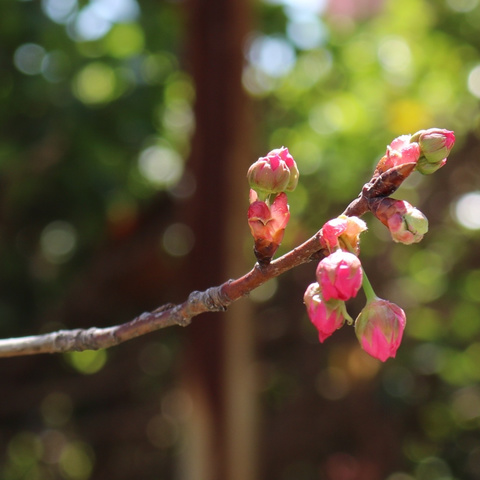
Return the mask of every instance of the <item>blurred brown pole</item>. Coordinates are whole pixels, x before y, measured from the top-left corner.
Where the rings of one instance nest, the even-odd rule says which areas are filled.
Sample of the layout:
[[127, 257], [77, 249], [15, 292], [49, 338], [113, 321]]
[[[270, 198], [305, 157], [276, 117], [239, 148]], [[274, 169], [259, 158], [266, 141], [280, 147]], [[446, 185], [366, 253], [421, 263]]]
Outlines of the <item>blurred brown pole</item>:
[[[249, 103], [242, 87], [243, 47], [248, 28], [250, 2], [243, 0], [188, 0], [186, 4], [187, 24], [187, 61], [194, 80], [196, 91], [195, 115], [196, 125], [188, 167], [196, 178], [197, 186], [194, 198], [189, 202], [185, 216], [195, 235], [195, 245], [190, 258], [186, 279], [189, 289], [203, 289], [245, 272], [243, 256], [244, 237], [248, 230], [246, 219], [248, 188], [245, 172], [252, 161], [250, 147], [251, 128], [248, 116]], [[206, 315], [188, 328], [188, 341], [184, 370], [185, 387], [192, 397], [194, 405], [190, 423], [187, 427], [181, 479], [186, 480], [250, 480], [254, 478], [255, 460], [254, 431], [255, 409], [252, 361], [253, 342], [248, 301], [234, 306], [224, 315]]]

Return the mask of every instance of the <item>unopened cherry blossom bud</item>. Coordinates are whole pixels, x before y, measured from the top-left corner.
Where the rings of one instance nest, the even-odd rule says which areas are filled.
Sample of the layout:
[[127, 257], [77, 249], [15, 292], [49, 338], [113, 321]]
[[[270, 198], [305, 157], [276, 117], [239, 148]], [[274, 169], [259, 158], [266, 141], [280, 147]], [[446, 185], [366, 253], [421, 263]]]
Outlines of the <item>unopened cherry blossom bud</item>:
[[345, 306], [343, 301], [333, 299], [328, 301], [324, 300], [321, 293], [320, 287], [318, 283], [311, 283], [308, 287], [304, 295], [304, 300], [309, 318], [318, 331], [319, 336], [319, 340], [323, 343], [325, 339], [332, 335], [335, 331], [343, 326], [345, 322], [344, 315]]
[[420, 173], [427, 174], [431, 174], [443, 166], [446, 162], [449, 154], [455, 142], [455, 137], [454, 132], [443, 129], [431, 128], [433, 129], [424, 130], [417, 132], [413, 137], [419, 143], [422, 155], [417, 164], [417, 169]]
[[420, 242], [423, 238], [424, 234], [428, 232], [428, 220], [422, 212], [404, 200], [398, 200], [387, 197], [376, 202], [372, 207], [372, 212], [389, 230], [393, 240], [407, 245]]
[[329, 221], [324, 224], [321, 230], [322, 235], [321, 240], [322, 244], [331, 252], [340, 246], [342, 248], [346, 250], [351, 250], [357, 253], [359, 252], [359, 238], [360, 234], [367, 229], [366, 223], [358, 217], [348, 217], [344, 215], [340, 215], [340, 216]]
[[401, 342], [406, 323], [406, 317], [404, 311], [398, 306], [386, 300], [377, 298], [368, 302], [355, 321], [355, 331], [362, 348], [370, 355], [384, 362], [391, 357], [395, 357]]
[[406, 163], [415, 163], [419, 160], [421, 153], [419, 144], [411, 140], [411, 135], [403, 135], [394, 139], [387, 148], [386, 153], [379, 162], [374, 173], [378, 175], [385, 172], [390, 169]]
[[431, 128], [433, 129], [424, 130], [416, 133], [415, 136], [420, 146], [422, 155], [425, 156], [430, 163], [435, 163], [442, 160], [448, 156], [455, 143], [455, 136], [453, 131], [443, 129]]
[[[276, 197], [271, 206], [262, 201], [254, 200], [250, 205], [248, 212], [248, 222], [255, 244], [254, 251], [258, 261], [261, 263], [268, 263], [276, 251], [283, 240], [284, 232], [290, 216], [286, 193], [280, 193]], [[255, 194], [251, 192], [251, 199], [257, 198]]]
[[360, 260], [352, 253], [339, 250], [326, 257], [319, 262], [316, 271], [316, 276], [321, 289], [323, 298], [327, 301], [331, 299], [343, 300], [344, 301], [356, 296], [362, 284], [362, 270]]
[[251, 165], [248, 171], [247, 176], [250, 186], [257, 191], [266, 194], [280, 193], [286, 191], [293, 191], [297, 184], [299, 173], [295, 162], [293, 158], [289, 153], [287, 148], [283, 147], [282, 148], [273, 150], [264, 157], [259, 158], [256, 162]]

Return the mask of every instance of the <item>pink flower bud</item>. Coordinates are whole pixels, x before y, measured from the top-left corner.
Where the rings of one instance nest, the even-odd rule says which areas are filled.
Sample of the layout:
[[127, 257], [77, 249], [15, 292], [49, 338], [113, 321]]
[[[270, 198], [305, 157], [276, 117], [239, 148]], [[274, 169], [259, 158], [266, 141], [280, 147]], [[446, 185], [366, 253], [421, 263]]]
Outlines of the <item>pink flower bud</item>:
[[407, 245], [420, 242], [423, 238], [424, 234], [428, 232], [428, 220], [422, 212], [404, 200], [398, 200], [388, 197], [381, 199], [372, 206], [372, 212], [390, 231], [392, 238], [395, 242], [402, 243]]
[[404, 311], [398, 306], [386, 300], [377, 298], [366, 305], [357, 318], [355, 322], [355, 329], [356, 335], [363, 349], [372, 356], [384, 362], [390, 357], [395, 357], [397, 351], [401, 342], [406, 323], [406, 317]]
[[455, 137], [454, 132], [448, 130], [435, 128], [431, 128], [431, 129], [419, 131], [414, 136], [419, 144], [421, 149], [421, 153], [425, 158], [428, 163], [435, 164], [447, 158], [455, 142]]
[[326, 257], [319, 262], [316, 272], [317, 280], [321, 288], [323, 298], [327, 301], [331, 299], [343, 300], [344, 301], [356, 296], [361, 286], [363, 274], [360, 261], [354, 254], [340, 250], [337, 251]]
[[[359, 238], [360, 234], [367, 229], [366, 223], [358, 217], [348, 217], [344, 215], [340, 215], [340, 216], [329, 221], [324, 224], [321, 230], [322, 236], [322, 243], [329, 251], [333, 251], [339, 246], [347, 250], [351, 249], [358, 253], [359, 249]], [[339, 238], [341, 241], [339, 244]]]
[[409, 135], [402, 135], [393, 140], [389, 146], [387, 146], [387, 150], [385, 155], [377, 165], [375, 173], [380, 174], [385, 172], [390, 169], [406, 163], [415, 163], [419, 160], [421, 153], [419, 144], [411, 141], [412, 137]]
[[307, 289], [304, 295], [304, 300], [309, 318], [318, 331], [319, 335], [319, 339], [321, 343], [338, 329], [342, 327], [345, 321], [343, 313], [344, 309], [344, 301], [336, 300], [325, 301], [322, 297], [318, 283], [312, 283]]
[[295, 162], [293, 158], [289, 153], [287, 148], [283, 147], [282, 148], [273, 150], [264, 157], [259, 158], [256, 162], [251, 165], [248, 171], [247, 176], [250, 186], [257, 191], [268, 194], [277, 193], [294, 190], [298, 182], [299, 173]]
[[251, 191], [251, 202], [248, 212], [248, 221], [251, 232], [255, 242], [255, 254], [259, 262], [264, 263], [268, 263], [283, 240], [284, 232], [290, 216], [286, 193], [280, 193], [275, 199], [270, 207], [264, 201], [255, 200], [256, 194]]
[[427, 130], [422, 130], [414, 134], [413, 138], [419, 143], [421, 150], [421, 156], [417, 164], [417, 169], [420, 173], [427, 174], [433, 173], [440, 168], [445, 165], [448, 156], [455, 142], [455, 137], [454, 132], [443, 129], [432, 128]]

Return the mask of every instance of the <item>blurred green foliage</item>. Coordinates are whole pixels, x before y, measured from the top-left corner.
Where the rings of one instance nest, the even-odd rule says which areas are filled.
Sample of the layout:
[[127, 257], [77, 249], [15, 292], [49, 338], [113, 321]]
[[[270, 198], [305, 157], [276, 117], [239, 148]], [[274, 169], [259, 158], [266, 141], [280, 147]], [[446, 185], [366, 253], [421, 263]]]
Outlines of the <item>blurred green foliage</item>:
[[[356, 194], [394, 136], [434, 126], [455, 130], [458, 142], [446, 167], [431, 178], [414, 176], [398, 193], [429, 215], [432, 229], [420, 246], [394, 246], [383, 228], [368, 218], [370, 230], [363, 238], [362, 255], [380, 294], [401, 305], [408, 313], [407, 337], [397, 359], [380, 368], [356, 350], [330, 341], [324, 346], [326, 358], [342, 358], [318, 373], [316, 396], [333, 401], [345, 398], [359, 379], [377, 379], [378, 393], [407, 413], [412, 426], [402, 439], [403, 470], [388, 476], [388, 480], [471, 480], [480, 478], [480, 257], [478, 253], [480, 206], [477, 195], [465, 206], [460, 201], [480, 189], [478, 157], [468, 151], [478, 152], [480, 80], [480, 6], [478, 0], [389, 0], [368, 11], [336, 11], [334, 1], [324, 12], [314, 8], [308, 2], [268, 1], [255, 4], [258, 26], [247, 41], [243, 84], [255, 101], [258, 155], [285, 144], [299, 164], [301, 177], [298, 189], [290, 197], [292, 217], [282, 249], [289, 249], [318, 229], [330, 216], [337, 215]], [[159, 192], [173, 198], [183, 195], [176, 185], [184, 170], [194, 123], [192, 108], [196, 92], [183, 63], [184, 21], [177, 3], [148, 0], [115, 2], [27, 1], [7, 0], [0, 7], [0, 106], [0, 335], [32, 334], [42, 316], [59, 302], [89, 258], [104, 241], [120, 235]], [[69, 397], [58, 393], [46, 397], [41, 407], [46, 432], [19, 431], [7, 440], [2, 479], [88, 479], [94, 467], [95, 451], [73, 432], [61, 430], [69, 423], [72, 407]], [[294, 396], [299, 381], [287, 366], [275, 367], [265, 381], [264, 396], [272, 411]], [[137, 389], [150, 388], [151, 377], [164, 375], [175, 347], [151, 342], [138, 355], [143, 384]], [[160, 449], [170, 448], [177, 440], [177, 420], [158, 414], [146, 426], [150, 442]], [[64, 368], [82, 374], [96, 373], [108, 364], [106, 352], [67, 355]], [[273, 311], [275, 321], [266, 336], [275, 340], [283, 336], [282, 312]], [[282, 304], [273, 289], [256, 301]], [[304, 479], [315, 478], [308, 465], [301, 470]], [[307, 324], [305, 338], [315, 333]]]

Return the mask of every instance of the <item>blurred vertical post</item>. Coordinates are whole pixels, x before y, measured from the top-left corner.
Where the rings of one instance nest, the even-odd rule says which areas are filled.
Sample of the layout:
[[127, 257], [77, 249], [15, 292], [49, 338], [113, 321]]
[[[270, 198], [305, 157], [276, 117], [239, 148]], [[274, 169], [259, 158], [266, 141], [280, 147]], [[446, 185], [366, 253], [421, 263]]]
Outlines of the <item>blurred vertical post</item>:
[[[188, 0], [186, 4], [187, 26], [187, 60], [196, 88], [195, 118], [196, 126], [188, 167], [194, 175], [197, 186], [194, 197], [187, 207], [186, 216], [195, 234], [195, 245], [190, 258], [186, 281], [190, 289], [204, 289], [245, 272], [247, 267], [243, 257], [244, 238], [248, 230], [246, 220], [248, 185], [246, 181], [246, 171], [251, 162], [249, 104], [241, 83], [244, 41], [248, 31], [250, 3], [243, 0]], [[255, 478], [255, 390], [253, 370], [253, 339], [251, 314], [248, 302], [239, 302], [222, 315], [206, 315], [199, 318], [188, 329], [189, 342], [186, 348], [184, 371], [185, 386], [193, 398], [193, 412], [187, 428], [181, 475], [182, 480], [251, 480]]]

